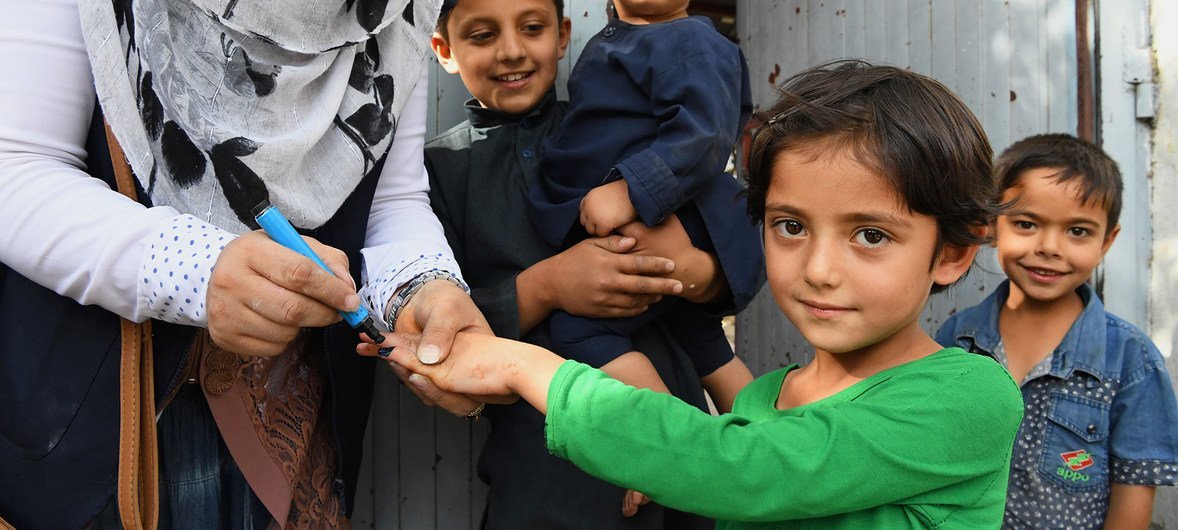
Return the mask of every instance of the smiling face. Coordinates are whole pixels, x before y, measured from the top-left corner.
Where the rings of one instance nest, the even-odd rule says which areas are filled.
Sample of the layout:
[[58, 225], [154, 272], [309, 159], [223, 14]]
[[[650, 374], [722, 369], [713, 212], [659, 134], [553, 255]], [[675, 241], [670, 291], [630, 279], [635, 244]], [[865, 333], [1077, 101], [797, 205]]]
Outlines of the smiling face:
[[950, 284], [967, 271], [977, 247], [962, 249], [947, 246], [934, 263], [938, 225], [933, 217], [911, 212], [883, 176], [855, 161], [844, 148], [830, 148], [822, 141], [778, 152], [773, 164], [772, 179], [765, 198], [764, 235], [768, 277], [772, 292], [783, 312], [817, 350], [838, 355], [854, 353], [906, 354], [930, 340], [917, 321], [934, 283]]
[[436, 33], [431, 42], [436, 55], [447, 72], [460, 75], [466, 87], [482, 106], [511, 114], [523, 114], [534, 108], [554, 84], [559, 61], [564, 55], [568, 44], [570, 24], [569, 19], [558, 20], [554, 0], [461, 0], [450, 13], [447, 22], [448, 40]]
[[1079, 285], [1086, 281], [1112, 244], [1120, 227], [1108, 227], [1108, 213], [1098, 201], [1090, 201], [1086, 204], [1080, 199], [1079, 180], [1061, 184], [1055, 178], [1058, 168], [1035, 168], [1023, 172], [1015, 185], [1005, 190], [1002, 199], [1004, 203], [1013, 203], [1012, 209], [996, 220], [998, 261], [1012, 282], [1012, 294], [1017, 291], [1032, 303], [1049, 304], [1071, 297]]

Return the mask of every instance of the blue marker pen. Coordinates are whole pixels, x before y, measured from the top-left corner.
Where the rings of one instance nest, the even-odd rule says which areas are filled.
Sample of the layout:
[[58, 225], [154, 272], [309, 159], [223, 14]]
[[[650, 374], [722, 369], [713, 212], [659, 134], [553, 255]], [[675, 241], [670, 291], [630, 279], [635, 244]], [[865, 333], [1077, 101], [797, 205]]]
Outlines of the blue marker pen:
[[[316, 254], [277, 208], [264, 200], [252, 210], [257, 222], [272, 240], [309, 258], [330, 274], [334, 274]], [[354, 311], [338, 311], [350, 326], [361, 331], [378, 344], [384, 342], [385, 338], [376, 326], [368, 311], [362, 305]]]

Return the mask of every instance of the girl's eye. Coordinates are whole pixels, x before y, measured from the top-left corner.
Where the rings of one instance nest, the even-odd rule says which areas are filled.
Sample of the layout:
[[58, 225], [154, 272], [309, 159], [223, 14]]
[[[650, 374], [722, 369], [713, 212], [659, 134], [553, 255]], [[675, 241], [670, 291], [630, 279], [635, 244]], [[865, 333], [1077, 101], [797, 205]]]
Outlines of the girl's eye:
[[1022, 230], [1031, 230], [1035, 227], [1034, 223], [1028, 221], [1022, 220], [1013, 220], [1012, 225], [1016, 228]]
[[523, 33], [531, 35], [535, 35], [543, 32], [544, 28], [544, 24], [528, 24], [523, 27]]
[[793, 219], [786, 219], [778, 222], [775, 226], [778, 235], [784, 237], [796, 237], [802, 235], [805, 229], [800, 222]]
[[871, 228], [867, 228], [856, 232], [855, 237], [856, 243], [869, 248], [876, 248], [882, 246], [891, 240], [883, 231]]

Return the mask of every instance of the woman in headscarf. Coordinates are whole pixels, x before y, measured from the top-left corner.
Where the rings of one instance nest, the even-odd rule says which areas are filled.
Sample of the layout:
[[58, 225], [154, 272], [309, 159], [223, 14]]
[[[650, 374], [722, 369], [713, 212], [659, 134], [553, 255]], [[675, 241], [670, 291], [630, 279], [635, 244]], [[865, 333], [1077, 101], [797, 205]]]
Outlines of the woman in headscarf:
[[[18, 527], [118, 526], [113, 496], [118, 455], [118, 317], [153, 322], [161, 481], [161, 521], [164, 527], [341, 526], [351, 508], [372, 387], [372, 362], [354, 355], [357, 333], [339, 321], [338, 309], [356, 309], [362, 298], [375, 315], [401, 331], [422, 331], [443, 358], [457, 330], [489, 330], [470, 299], [428, 203], [422, 161], [428, 43], [440, 3], [436, 0], [287, 0], [261, 3], [227, 0], [0, 0], [0, 277], [0, 516]], [[257, 231], [251, 210], [264, 200], [281, 208], [335, 272], [329, 275]], [[107, 122], [135, 175], [140, 204], [115, 193], [103, 122]], [[480, 402], [465, 396], [434, 394], [431, 401], [458, 415], [476, 411]]]

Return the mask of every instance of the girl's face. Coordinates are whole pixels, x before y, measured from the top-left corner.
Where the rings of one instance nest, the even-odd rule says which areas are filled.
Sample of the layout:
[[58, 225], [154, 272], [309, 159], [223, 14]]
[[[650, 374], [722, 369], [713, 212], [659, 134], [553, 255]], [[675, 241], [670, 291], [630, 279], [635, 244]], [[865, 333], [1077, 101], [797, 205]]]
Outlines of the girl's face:
[[917, 320], [927, 300], [933, 283], [951, 284], [968, 268], [946, 266], [940, 256], [933, 260], [938, 234], [935, 218], [910, 211], [883, 176], [855, 161], [843, 147], [831, 147], [820, 140], [777, 153], [766, 198], [764, 237], [769, 285], [779, 307], [817, 350], [834, 354], [873, 353], [901, 355], [927, 338]]

